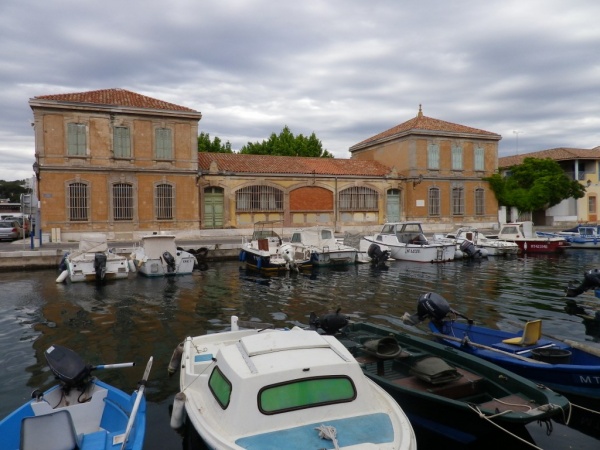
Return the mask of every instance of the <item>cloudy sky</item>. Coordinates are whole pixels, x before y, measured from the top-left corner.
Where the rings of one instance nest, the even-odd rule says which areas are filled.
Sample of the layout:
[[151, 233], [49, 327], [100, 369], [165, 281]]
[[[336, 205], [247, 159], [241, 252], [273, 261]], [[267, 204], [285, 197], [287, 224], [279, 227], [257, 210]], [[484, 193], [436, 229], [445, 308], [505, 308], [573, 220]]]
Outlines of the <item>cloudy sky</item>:
[[593, 148], [600, 145], [600, 3], [596, 0], [455, 0], [303, 0], [118, 0], [91, 1], [71, 0], [1, 0], [0, 9], [0, 179], [11, 180], [31, 177], [34, 158], [34, 140], [28, 100], [34, 96], [112, 88], [122, 88], [201, 111], [200, 130], [230, 142], [236, 151], [249, 142], [261, 141], [289, 126], [293, 134], [316, 134], [325, 148], [339, 158], [350, 158], [348, 147], [416, 116], [420, 103], [426, 116], [501, 134], [500, 156], [559, 147]]

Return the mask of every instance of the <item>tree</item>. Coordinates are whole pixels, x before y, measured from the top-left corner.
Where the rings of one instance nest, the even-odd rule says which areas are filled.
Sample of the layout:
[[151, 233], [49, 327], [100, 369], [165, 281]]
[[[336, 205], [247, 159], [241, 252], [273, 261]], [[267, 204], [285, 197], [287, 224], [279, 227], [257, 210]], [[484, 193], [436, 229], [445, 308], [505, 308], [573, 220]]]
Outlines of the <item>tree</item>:
[[549, 208], [568, 198], [581, 198], [585, 196], [585, 187], [575, 180], [571, 180], [564, 172], [560, 165], [555, 161], [549, 158], [542, 159], [529, 157], [524, 159], [522, 163], [509, 168], [509, 173], [506, 177], [498, 174], [483, 179], [489, 182], [491, 188], [500, 204], [509, 207], [515, 207], [521, 212], [530, 212]]
[[25, 186], [26, 184], [25, 180], [8, 181], [0, 180], [0, 199], [9, 199], [10, 202], [16, 203], [20, 203], [20, 195], [30, 192]]
[[273, 132], [268, 140], [261, 143], [256, 142], [254, 143], [249, 142], [239, 150], [241, 154], [279, 155], [284, 156], [319, 157], [333, 158], [332, 154], [323, 149], [321, 141], [317, 138], [314, 131], [308, 138], [301, 134], [295, 136], [286, 125], [278, 136]]
[[198, 152], [228, 153], [233, 153], [230, 142], [228, 141], [224, 144], [221, 143], [221, 139], [219, 137], [215, 137], [211, 143], [210, 136], [208, 133], [201, 132], [198, 138]]

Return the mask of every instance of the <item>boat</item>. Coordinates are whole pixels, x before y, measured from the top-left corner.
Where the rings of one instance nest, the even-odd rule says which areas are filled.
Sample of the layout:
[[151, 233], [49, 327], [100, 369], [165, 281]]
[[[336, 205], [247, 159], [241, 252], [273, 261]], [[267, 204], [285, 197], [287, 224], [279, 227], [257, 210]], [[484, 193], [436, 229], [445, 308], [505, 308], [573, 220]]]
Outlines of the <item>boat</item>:
[[460, 227], [453, 235], [459, 244], [460, 246], [465, 241], [470, 241], [478, 248], [486, 252], [487, 256], [501, 256], [516, 255], [519, 251], [519, 247], [516, 243], [492, 238], [487, 236], [476, 228], [472, 227]]
[[529, 254], [546, 253], [561, 253], [570, 245], [563, 237], [553, 236], [540, 237], [533, 232], [533, 222], [529, 221], [520, 222], [506, 223], [502, 225], [498, 234], [498, 239], [517, 244], [519, 247], [519, 253]]
[[419, 262], [429, 262], [433, 263], [450, 261], [454, 260], [456, 249], [456, 244], [451, 242], [437, 243], [430, 243], [423, 233], [421, 223], [416, 221], [409, 222], [393, 222], [385, 223], [379, 233], [372, 235], [363, 237], [360, 242], [359, 250], [368, 254], [372, 244], [375, 244], [381, 252], [389, 251], [389, 255], [392, 259]]
[[563, 238], [570, 244], [569, 248], [600, 249], [600, 226], [596, 225], [578, 225], [576, 227], [558, 232], [537, 231], [536, 234], [541, 237], [558, 237]]
[[236, 317], [232, 316], [232, 330], [188, 338], [173, 352], [179, 361], [181, 392], [175, 396], [170, 425], [175, 428], [183, 427], [187, 415], [187, 426], [192, 426], [209, 449], [278, 449], [296, 450], [334, 448], [345, 449], [416, 449], [416, 438], [410, 422], [398, 404], [382, 389], [365, 377], [358, 363], [335, 337], [321, 335], [315, 331], [295, 327], [290, 330], [274, 329], [240, 329]]
[[146, 425], [146, 401], [144, 395], [144, 386], [148, 378], [153, 359], [149, 359], [139, 390], [130, 395], [92, 376], [92, 370], [131, 367], [134, 363], [126, 363], [96, 366], [87, 365], [78, 354], [64, 346], [52, 345], [44, 353], [50, 369], [60, 382], [44, 392], [35, 389], [31, 399], [4, 418], [0, 423], [1, 448], [8, 449], [36, 450], [40, 449], [51, 450], [69, 449], [98, 450], [115, 449], [142, 450]]
[[438, 340], [448, 346], [491, 362], [542, 385], [566, 395], [596, 399], [600, 399], [600, 349], [574, 340], [560, 340], [544, 336], [542, 332], [542, 323], [540, 319], [528, 321], [520, 332], [510, 332], [474, 325], [472, 320], [459, 321], [466, 318], [450, 308], [444, 298], [434, 293], [428, 293], [421, 296], [418, 307], [419, 319], [430, 318], [429, 329]]
[[176, 236], [168, 234], [154, 234], [141, 237], [139, 245], [134, 248], [130, 256], [137, 271], [142, 275], [149, 277], [169, 276], [191, 274], [198, 262], [194, 255], [177, 247], [176, 242]]
[[280, 220], [274, 220], [270, 221], [260, 221], [255, 223], [252, 237], [242, 243], [239, 255], [239, 260], [244, 263], [247, 269], [254, 270], [264, 273], [274, 273], [292, 271], [296, 271], [312, 268], [313, 262], [316, 258], [310, 250], [299, 245], [293, 245], [288, 242], [284, 243], [281, 237], [274, 229], [277, 226], [281, 226], [283, 222]]
[[[570, 403], [565, 397], [496, 365], [463, 352], [455, 351], [435, 341], [373, 323], [358, 322], [345, 324], [335, 335], [358, 361], [366, 375], [393, 396], [402, 407], [413, 424], [432, 432], [442, 433], [453, 440], [467, 444], [478, 440], [500, 429], [515, 433], [529, 423], [536, 421], [547, 421], [554, 417], [565, 417], [569, 415]], [[330, 333], [344, 321], [336, 318], [337, 313], [325, 316]], [[317, 319], [317, 326], [321, 325], [323, 319]], [[315, 323], [313, 315], [311, 323]]]
[[294, 246], [299, 245], [303, 250], [307, 249], [311, 254], [313, 266], [351, 265], [357, 262], [358, 249], [345, 244], [336, 238], [332, 229], [320, 226], [315, 226], [294, 231], [291, 238], [290, 243]]
[[98, 233], [99, 234], [88, 234], [80, 240], [78, 250], [65, 253], [62, 260], [59, 265], [60, 274], [55, 282], [63, 282], [68, 280], [72, 282], [82, 282], [87, 281], [102, 282], [108, 280], [124, 279], [128, 277], [130, 269], [128, 259], [124, 256], [119, 255], [108, 248], [106, 235]]

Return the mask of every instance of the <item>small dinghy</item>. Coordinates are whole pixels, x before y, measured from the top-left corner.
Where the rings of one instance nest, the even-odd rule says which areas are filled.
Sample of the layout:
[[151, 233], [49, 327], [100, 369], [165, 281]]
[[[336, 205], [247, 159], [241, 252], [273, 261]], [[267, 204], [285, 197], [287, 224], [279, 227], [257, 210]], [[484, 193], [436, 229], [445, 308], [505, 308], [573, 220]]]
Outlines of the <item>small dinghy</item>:
[[45, 351], [45, 357], [50, 368], [59, 380], [59, 384], [44, 392], [36, 390], [32, 395], [32, 399], [10, 414], [0, 422], [0, 448], [9, 450], [60, 450], [65, 449], [98, 450], [116, 449], [139, 450], [143, 448], [145, 429], [146, 403], [143, 393], [152, 362], [152, 357], [148, 362], [139, 390], [130, 395], [91, 376], [92, 370], [131, 367], [133, 363], [92, 366], [85, 364], [81, 357], [71, 350], [55, 344]]
[[171, 427], [178, 428], [183, 426], [185, 414], [189, 423], [210, 449], [256, 449], [265, 450], [348, 449], [413, 450], [417, 448], [414, 431], [402, 409], [385, 391], [365, 377], [358, 363], [339, 341], [332, 336], [326, 336], [296, 327], [290, 330], [264, 329], [239, 330], [235, 315], [232, 319], [232, 331], [187, 338], [174, 352], [175, 368], [179, 367], [181, 392], [176, 395], [172, 414]]

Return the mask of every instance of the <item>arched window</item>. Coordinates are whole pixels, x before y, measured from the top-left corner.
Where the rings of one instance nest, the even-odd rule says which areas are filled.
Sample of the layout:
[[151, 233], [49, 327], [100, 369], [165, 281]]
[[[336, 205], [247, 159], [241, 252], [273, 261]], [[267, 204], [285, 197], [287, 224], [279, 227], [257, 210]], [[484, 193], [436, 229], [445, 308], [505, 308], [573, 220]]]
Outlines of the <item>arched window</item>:
[[170, 184], [163, 183], [155, 186], [155, 214], [157, 220], [172, 220], [174, 216], [173, 209], [174, 211], [174, 187]]
[[68, 183], [67, 192], [67, 202], [68, 216], [70, 221], [89, 221], [89, 191], [87, 183], [79, 182]]
[[236, 193], [236, 211], [283, 211], [283, 191], [277, 188], [270, 186], [248, 186], [238, 190]]
[[341, 211], [356, 210], [367, 210], [369, 211], [378, 210], [378, 194], [375, 190], [365, 187], [350, 187], [339, 192], [339, 207]]
[[115, 221], [128, 220], [133, 220], [133, 187], [131, 184], [123, 183], [115, 183], [112, 188], [113, 212], [113, 217]]

